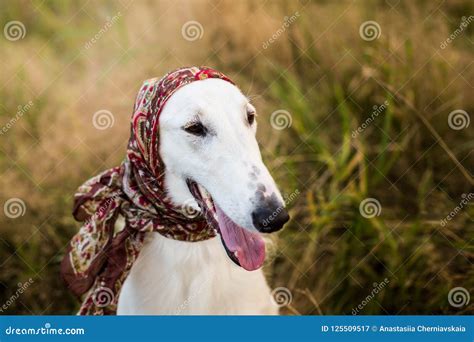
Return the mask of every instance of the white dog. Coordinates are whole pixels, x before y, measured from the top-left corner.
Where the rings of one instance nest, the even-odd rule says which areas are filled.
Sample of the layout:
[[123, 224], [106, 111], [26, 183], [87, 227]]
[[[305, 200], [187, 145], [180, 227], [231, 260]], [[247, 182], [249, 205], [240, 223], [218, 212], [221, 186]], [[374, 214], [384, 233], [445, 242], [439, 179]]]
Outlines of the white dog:
[[[210, 196], [215, 204], [215, 209], [210, 209], [220, 236], [206, 241], [192, 243], [168, 239], [156, 233], [151, 233], [122, 288], [118, 303], [117, 314], [278, 314], [278, 309], [272, 300], [271, 293], [260, 267], [265, 257], [265, 246], [260, 234], [280, 230], [289, 219], [281, 195], [263, 162], [255, 136], [256, 130], [255, 109], [237, 87], [221, 79], [207, 79], [186, 85], [176, 91], [166, 104], [160, 116], [160, 154], [165, 166], [165, 184], [169, 196], [176, 205], [189, 206], [198, 211]], [[194, 185], [197, 191], [190, 191], [190, 185]]]

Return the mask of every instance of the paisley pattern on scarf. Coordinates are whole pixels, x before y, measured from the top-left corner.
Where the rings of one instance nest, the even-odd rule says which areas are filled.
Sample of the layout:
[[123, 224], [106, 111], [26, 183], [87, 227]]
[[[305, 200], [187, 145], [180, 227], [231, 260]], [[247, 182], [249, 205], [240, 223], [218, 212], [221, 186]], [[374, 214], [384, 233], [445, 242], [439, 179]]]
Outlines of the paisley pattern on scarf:
[[[137, 96], [131, 121], [131, 134], [128, 145], [126, 158], [120, 166], [105, 171], [80, 186], [75, 196], [73, 214], [76, 220], [84, 224], [70, 242], [61, 265], [61, 275], [73, 293], [83, 300], [78, 315], [105, 315], [116, 314], [118, 298], [123, 284], [143, 245], [146, 233], [157, 232], [168, 238], [184, 241], [201, 241], [214, 237], [216, 233], [201, 215], [191, 219], [184, 214], [184, 208], [173, 206], [164, 190], [164, 166], [159, 154], [159, 116], [169, 98], [181, 87], [192, 82], [209, 78], [219, 78], [234, 84], [229, 78], [217, 71], [207, 67], [186, 67], [169, 73], [160, 79], [156, 78], [145, 81]], [[126, 220], [123, 229], [116, 230], [116, 221], [120, 215]]]

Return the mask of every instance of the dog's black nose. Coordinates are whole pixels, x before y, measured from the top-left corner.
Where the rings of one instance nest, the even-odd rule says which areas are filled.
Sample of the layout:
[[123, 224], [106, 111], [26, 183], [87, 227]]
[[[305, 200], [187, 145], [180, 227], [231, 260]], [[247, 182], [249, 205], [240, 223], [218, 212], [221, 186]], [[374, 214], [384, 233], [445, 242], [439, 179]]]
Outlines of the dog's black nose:
[[283, 226], [290, 218], [288, 213], [283, 206], [262, 206], [253, 211], [251, 215], [253, 224], [258, 231], [264, 233], [271, 233], [280, 230]]

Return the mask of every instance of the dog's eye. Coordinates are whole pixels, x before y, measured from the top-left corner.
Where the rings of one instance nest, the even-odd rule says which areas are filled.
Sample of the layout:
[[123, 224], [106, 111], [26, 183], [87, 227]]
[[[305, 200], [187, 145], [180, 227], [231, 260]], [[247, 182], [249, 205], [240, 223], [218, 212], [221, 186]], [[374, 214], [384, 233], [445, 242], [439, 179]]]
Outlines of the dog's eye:
[[185, 131], [191, 134], [199, 136], [205, 136], [207, 131], [205, 127], [199, 122], [194, 122], [189, 124], [188, 124], [182, 128], [185, 130]]
[[254, 123], [256, 114], [254, 111], [247, 111], [247, 119], [249, 124], [252, 125]]

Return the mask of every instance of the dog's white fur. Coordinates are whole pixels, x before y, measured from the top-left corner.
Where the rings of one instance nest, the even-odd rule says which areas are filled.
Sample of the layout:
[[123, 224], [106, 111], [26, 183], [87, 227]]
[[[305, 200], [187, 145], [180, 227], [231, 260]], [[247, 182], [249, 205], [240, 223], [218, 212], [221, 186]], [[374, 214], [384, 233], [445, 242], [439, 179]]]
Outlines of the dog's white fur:
[[[281, 195], [263, 162], [255, 137], [256, 123], [249, 125], [246, 112], [255, 110], [238, 88], [225, 81], [217, 79], [209, 79], [189, 84], [179, 89], [169, 100], [160, 116], [160, 153], [165, 165], [165, 183], [169, 196], [176, 205], [198, 206], [188, 189], [185, 180], [191, 178], [206, 188], [218, 204], [234, 222], [247, 229], [255, 231], [250, 214], [255, 208], [254, 198], [257, 188], [264, 186], [268, 194], [274, 193], [281, 201]], [[196, 243], [177, 241], [165, 238], [156, 233], [151, 233], [146, 243], [123, 286], [118, 304], [118, 314], [277, 314], [278, 310], [273, 301], [262, 270], [249, 272], [235, 265], [226, 254], [219, 237]], [[199, 120], [209, 131], [205, 137], [194, 136], [182, 129], [193, 120]]]

